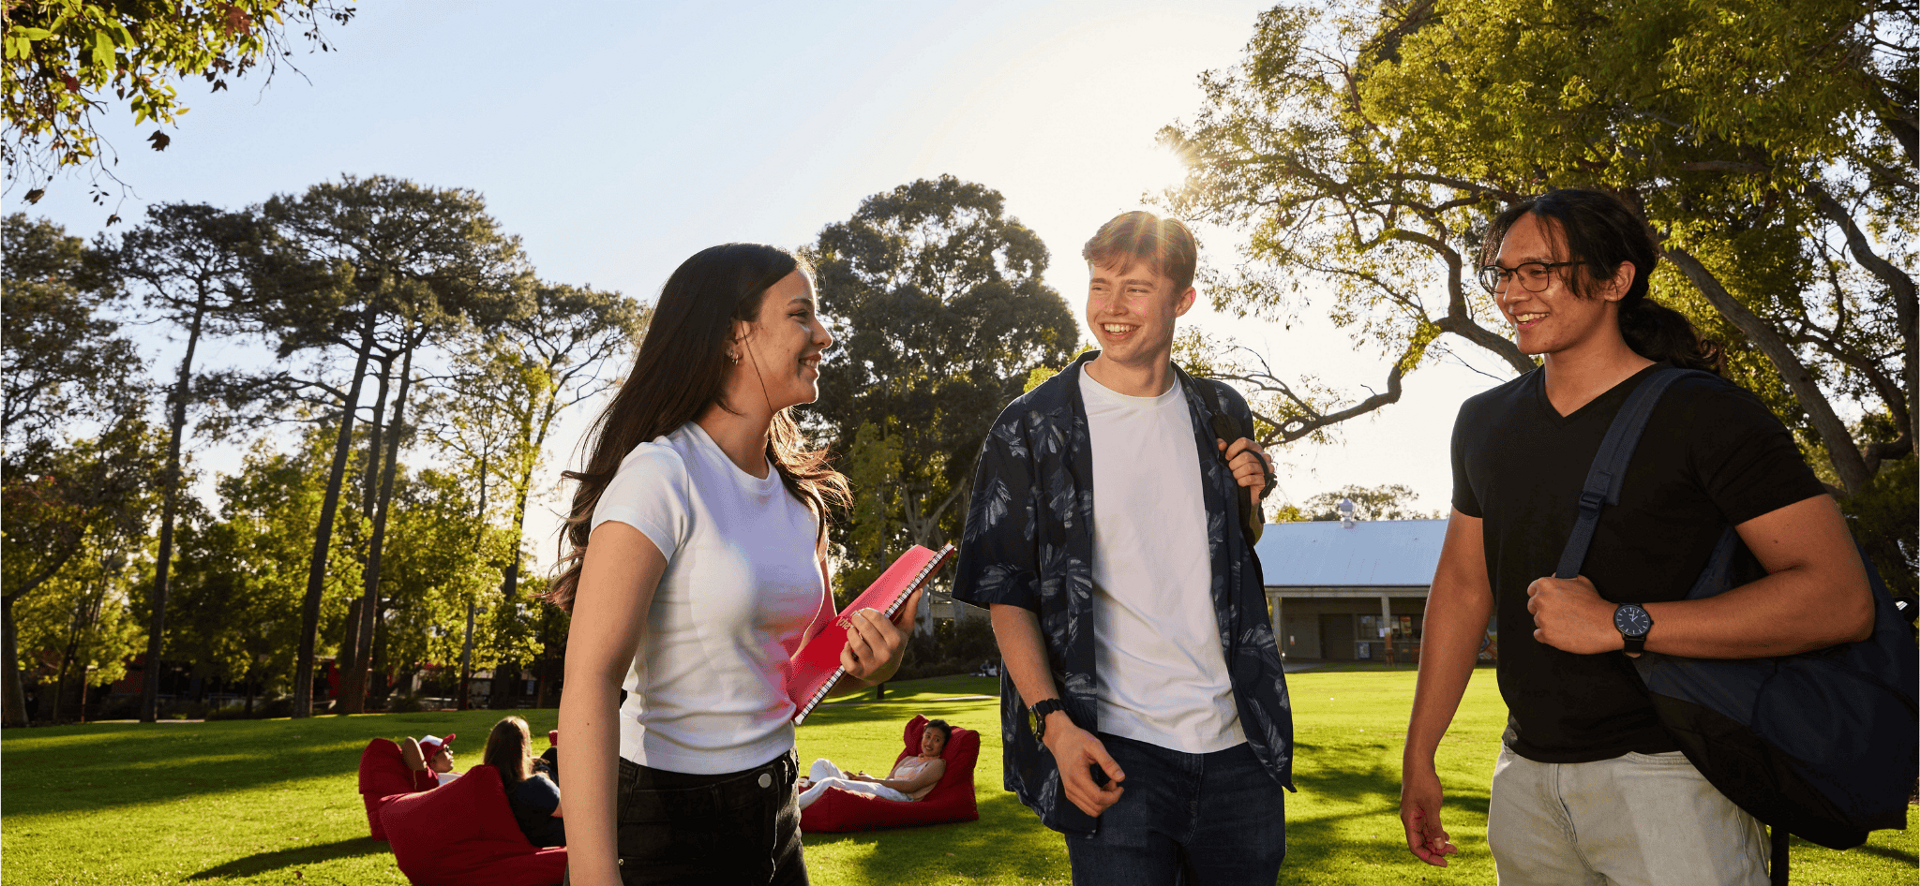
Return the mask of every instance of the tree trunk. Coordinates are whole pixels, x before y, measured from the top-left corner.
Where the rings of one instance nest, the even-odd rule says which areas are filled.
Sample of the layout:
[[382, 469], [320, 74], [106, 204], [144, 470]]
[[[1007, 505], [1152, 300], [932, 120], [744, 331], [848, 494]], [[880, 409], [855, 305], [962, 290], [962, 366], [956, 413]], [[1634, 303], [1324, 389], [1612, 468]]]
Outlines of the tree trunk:
[[[468, 700], [472, 691], [472, 679], [474, 675], [474, 598], [467, 598], [467, 636], [461, 640], [461, 697], [452, 702], [454, 711], [464, 711], [470, 707]], [[480, 449], [480, 513], [474, 517], [474, 555], [478, 556], [486, 546], [486, 491], [488, 487], [486, 480], [486, 465], [489, 453]]]
[[340, 428], [321, 513], [315, 531], [315, 546], [310, 565], [308, 584], [303, 602], [301, 633], [297, 652], [292, 716], [299, 719], [311, 716], [315, 650], [331, 535], [350, 447], [352, 426], [373, 342], [374, 306], [371, 300], [363, 312], [362, 340], [346, 401], [342, 406]]
[[1859, 493], [1870, 479], [1860, 448], [1815, 382], [1810, 372], [1776, 331], [1732, 296], [1700, 261], [1682, 248], [1668, 245], [1665, 252], [1711, 304], [1753, 342], [1774, 365], [1801, 406], [1824, 444], [1845, 492], [1849, 495]]
[[[356, 597], [349, 602], [344, 635], [341, 646], [342, 650], [358, 649], [361, 630], [361, 613], [364, 603], [364, 599]], [[349, 689], [351, 680], [343, 675], [341, 687], [341, 700], [336, 713], [346, 714], [348, 705], [347, 699], [357, 694], [364, 696], [364, 692]], [[364, 688], [364, 670], [360, 682]]]
[[[185, 351], [169, 401], [169, 438], [166, 467], [163, 479], [163, 508], [156, 559], [156, 569], [151, 598], [147, 660], [156, 663], [161, 660], [169, 586], [170, 566], [180, 484], [180, 457], [191, 378], [191, 370], [207, 307], [204, 291], [196, 303]], [[143, 681], [138, 719], [145, 723], [157, 722], [157, 681]]]
[[370, 698], [385, 699], [391, 691], [388, 675], [390, 669], [388, 660], [389, 632], [384, 629], [384, 619], [379, 618], [377, 612], [373, 630], [373, 643], [370, 653], [372, 668], [369, 676], [370, 690]]
[[[347, 634], [354, 642], [343, 642], [337, 664], [342, 674], [340, 695], [336, 707], [337, 712], [343, 714], [364, 713], [369, 670], [370, 641], [363, 625], [357, 624]], [[383, 462], [384, 415], [390, 384], [391, 355], [375, 359], [380, 365], [376, 397], [369, 426], [366, 465], [363, 473], [362, 514], [371, 520], [377, 507], [379, 479]], [[368, 609], [364, 605], [359, 609], [361, 622], [365, 620]], [[366, 576], [363, 556], [363, 581]]]
[[396, 481], [398, 452], [404, 425], [405, 408], [410, 388], [410, 373], [411, 357], [416, 343], [410, 342], [403, 353], [399, 384], [395, 397], [379, 491], [372, 517], [372, 526], [364, 577], [365, 594], [363, 598], [362, 619], [363, 637], [372, 638], [377, 630], [376, 618], [379, 612], [379, 585], [384, 536]]

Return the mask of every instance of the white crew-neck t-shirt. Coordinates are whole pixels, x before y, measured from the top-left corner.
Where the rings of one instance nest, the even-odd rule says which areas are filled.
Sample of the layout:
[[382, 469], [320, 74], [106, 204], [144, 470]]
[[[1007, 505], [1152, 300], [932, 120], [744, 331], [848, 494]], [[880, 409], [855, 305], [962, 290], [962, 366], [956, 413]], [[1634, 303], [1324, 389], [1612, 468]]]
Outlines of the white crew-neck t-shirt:
[[593, 527], [611, 519], [635, 527], [657, 546], [668, 562], [648, 609], [644, 633], [624, 686], [628, 694], [621, 708], [621, 756], [652, 768], [691, 774], [721, 774], [761, 765], [794, 747], [793, 708], [786, 691], [793, 655], [816, 622], [825, 625], [834, 615], [816, 554], [817, 518], [787, 491], [770, 464], [765, 479], [741, 471], [696, 422], [689, 422], [666, 436], [638, 445], [627, 455], [593, 511]]
[[1094, 486], [1093, 547], [1094, 620], [1099, 730], [1187, 753], [1210, 753], [1244, 744], [1211, 596], [1212, 573], [1196, 440], [1184, 392], [1177, 382], [1158, 397], [1130, 397], [1103, 386], [1083, 369], [1079, 383], [1089, 422]]

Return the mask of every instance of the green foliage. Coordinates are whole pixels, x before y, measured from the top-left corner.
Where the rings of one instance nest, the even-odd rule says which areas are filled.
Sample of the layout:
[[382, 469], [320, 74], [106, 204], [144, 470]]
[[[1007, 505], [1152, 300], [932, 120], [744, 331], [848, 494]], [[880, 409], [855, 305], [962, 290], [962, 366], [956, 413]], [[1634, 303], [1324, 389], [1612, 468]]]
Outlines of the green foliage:
[[[1063, 364], [1077, 340], [1077, 326], [1064, 300], [1041, 280], [1049, 259], [1045, 247], [1033, 232], [1005, 213], [1003, 196], [988, 187], [945, 176], [916, 181], [865, 199], [849, 221], [829, 224], [807, 252], [817, 268], [819, 302], [838, 345], [821, 368], [821, 398], [807, 413], [812, 429], [829, 439], [833, 450], [851, 453], [864, 426], [898, 449], [897, 485], [885, 491], [886, 519], [876, 549], [894, 553], [912, 543], [935, 546], [959, 534], [974, 461], [993, 418], [1020, 390], [1033, 368]], [[845, 544], [853, 522], [836, 526], [835, 540]]]
[[842, 565], [834, 574], [836, 608], [844, 607], [877, 578], [891, 562], [888, 552], [890, 514], [902, 506], [898, 485], [901, 473], [901, 439], [898, 434], [888, 435], [872, 422], [863, 422], [856, 432], [841, 466], [853, 491], [853, 502], [843, 536], [845, 540], [840, 559]]
[[0, 420], [7, 459], [29, 458], [92, 423], [109, 422], [140, 410], [146, 391], [139, 379], [144, 368], [131, 341], [120, 334], [119, 323], [105, 315], [115, 293], [101, 265], [80, 238], [68, 236], [62, 227], [44, 219], [31, 220], [16, 212], [0, 220], [4, 259], [0, 266], [0, 287], [5, 288], [5, 311], [0, 313], [0, 355], [4, 355], [4, 392], [0, 399]]
[[452, 475], [430, 469], [402, 479], [395, 494], [380, 587], [389, 663], [459, 663], [467, 603], [486, 610], [500, 604], [501, 567], [510, 544], [509, 533], [488, 525], [482, 544], [474, 545], [474, 491]]
[[[23, 597], [13, 609], [25, 666], [33, 667], [55, 690], [41, 692], [41, 717], [54, 714], [50, 705], [57, 693], [75, 705], [82, 672], [90, 685], [96, 687], [124, 677], [130, 657], [144, 647], [145, 633], [131, 604], [144, 588], [152, 553], [141, 546], [129, 552], [121, 539], [89, 537], [83, 548], [66, 567], [32, 595]], [[141, 563], [129, 559], [129, 553], [146, 555]], [[77, 706], [65, 711], [70, 718]]]
[[990, 662], [997, 664], [1001, 661], [998, 645], [989, 619], [984, 616], [964, 619], [940, 619], [930, 631], [913, 634], [909, 639], [907, 654], [896, 677], [897, 682], [953, 675], [967, 675], [977, 673], [983, 664]]
[[[169, 660], [194, 661], [199, 675], [260, 682], [271, 692], [290, 689], [301, 622], [300, 607], [307, 585], [307, 567], [324, 492], [324, 471], [333, 430], [321, 424], [300, 437], [292, 452], [279, 452], [264, 439], [244, 458], [240, 472], [218, 479], [219, 515], [181, 526], [173, 609], [165, 655]], [[330, 548], [321, 613], [324, 636], [339, 638], [343, 632], [348, 600], [359, 593], [362, 564], [349, 547]], [[366, 519], [351, 508], [341, 521], [356, 526]]]
[[[1492, 214], [1512, 202], [1557, 186], [1610, 190], [1643, 215], [1671, 261], [1652, 277], [1653, 294], [1729, 344], [1732, 376], [1758, 393], [1810, 441], [1809, 456], [1845, 492], [1858, 495], [1885, 464], [1912, 457], [1917, 379], [1913, 244], [1917, 227], [1915, 58], [1920, 45], [1915, 9], [1851, 1], [1668, 4], [1657, 0], [1437, 0], [1412, 3], [1355, 1], [1281, 6], [1262, 14], [1241, 66], [1204, 75], [1205, 106], [1192, 123], [1164, 129], [1163, 138], [1188, 156], [1193, 173], [1171, 202], [1184, 215], [1246, 229], [1252, 238], [1239, 272], [1208, 287], [1222, 306], [1287, 318], [1321, 311], [1393, 362], [1390, 385], [1447, 349], [1469, 344], [1524, 372], [1534, 364], [1515, 349], [1493, 303], [1472, 281], [1480, 240]], [[1840, 416], [1857, 409], [1892, 421], [1850, 427]]]
[[[113, 549], [138, 547], [157, 502], [152, 492], [164, 446], [144, 420], [147, 390], [135, 349], [102, 310], [111, 293], [88, 250], [56, 225], [15, 214], [0, 223], [5, 242], [0, 281], [7, 295], [6, 310], [0, 313], [0, 376], [4, 381], [4, 426], [0, 430], [0, 628], [5, 648], [0, 653], [0, 687], [7, 725], [25, 723], [20, 666], [43, 649], [20, 645], [40, 642], [74, 620], [55, 605], [36, 605], [32, 595], [66, 587], [61, 597], [72, 601], [70, 566]], [[102, 602], [109, 625], [122, 605]], [[112, 647], [124, 637], [103, 635], [102, 648]], [[14, 607], [23, 600], [30, 605], [18, 614], [33, 621], [21, 624]]]
[[1300, 506], [1286, 505], [1269, 519], [1273, 522], [1337, 521], [1343, 519], [1337, 506], [1343, 498], [1354, 504], [1353, 519], [1364, 521], [1441, 519], [1445, 512], [1429, 512], [1414, 510], [1410, 505], [1416, 494], [1411, 488], [1401, 484], [1385, 484], [1377, 487], [1349, 486], [1310, 497]]
[[1841, 502], [1857, 541], [1865, 547], [1882, 578], [1896, 596], [1914, 599], [1920, 592], [1916, 587], [1916, 578], [1920, 573], [1920, 506], [1915, 502], [1920, 485], [1920, 471], [1914, 458], [1905, 458], [1889, 463], [1874, 479], [1872, 485], [1861, 493], [1845, 498]]
[[[107, 175], [93, 114], [117, 100], [124, 102], [135, 123], [173, 124], [186, 111], [175, 84], [187, 77], [202, 76], [215, 92], [263, 64], [270, 76], [287, 55], [293, 32], [324, 51], [329, 48], [319, 30], [323, 20], [346, 24], [355, 10], [328, 0], [225, 0], [211, 3], [95, 2], [88, 0], [6, 0], [4, 15], [4, 128], [0, 151], [9, 179], [39, 179], [65, 167], [89, 167]], [[148, 138], [154, 150], [164, 150], [170, 138], [157, 128]], [[25, 194], [29, 203], [39, 200], [42, 184]]]

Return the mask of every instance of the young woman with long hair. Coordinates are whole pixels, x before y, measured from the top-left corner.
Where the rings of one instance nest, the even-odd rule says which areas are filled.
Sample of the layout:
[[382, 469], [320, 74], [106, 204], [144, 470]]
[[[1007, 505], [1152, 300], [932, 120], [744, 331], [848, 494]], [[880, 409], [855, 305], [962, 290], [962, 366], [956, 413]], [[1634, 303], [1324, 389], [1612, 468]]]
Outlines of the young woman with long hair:
[[[762, 244], [731, 244], [705, 249], [682, 264], [666, 282], [630, 375], [590, 433], [586, 467], [566, 475], [578, 482], [563, 542], [570, 547], [549, 597], [572, 613], [559, 727], [565, 735], [563, 785], [568, 802], [571, 883], [581, 886], [627, 883], [805, 883], [794, 788], [797, 766], [786, 682], [795, 650], [834, 617], [825, 556], [827, 505], [846, 502], [846, 480], [804, 444], [790, 408], [817, 399], [818, 362], [832, 341], [818, 314], [810, 268], [789, 252]], [[882, 615], [867, 609], [850, 617], [843, 692], [892, 677], [904, 652], [904, 633]], [[899, 617], [910, 624], [916, 600]]]
[[490, 732], [483, 755], [483, 763], [498, 770], [512, 812], [519, 827], [533, 845], [543, 847], [566, 845], [561, 792], [545, 772], [536, 771], [537, 764], [531, 752], [531, 738], [527, 722], [519, 716], [508, 716], [497, 722]]

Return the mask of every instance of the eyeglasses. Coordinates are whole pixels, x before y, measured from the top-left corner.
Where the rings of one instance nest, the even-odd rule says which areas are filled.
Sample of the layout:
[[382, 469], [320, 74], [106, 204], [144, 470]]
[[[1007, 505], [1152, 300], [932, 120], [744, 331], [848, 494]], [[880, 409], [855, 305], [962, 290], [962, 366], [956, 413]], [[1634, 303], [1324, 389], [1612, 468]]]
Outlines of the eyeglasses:
[[1523, 262], [1511, 269], [1502, 268], [1497, 265], [1486, 265], [1479, 270], [1479, 281], [1490, 292], [1498, 292], [1503, 282], [1510, 277], [1517, 277], [1525, 290], [1532, 292], [1544, 292], [1552, 278], [1552, 270], [1561, 267], [1585, 264], [1581, 261], [1545, 262]]

